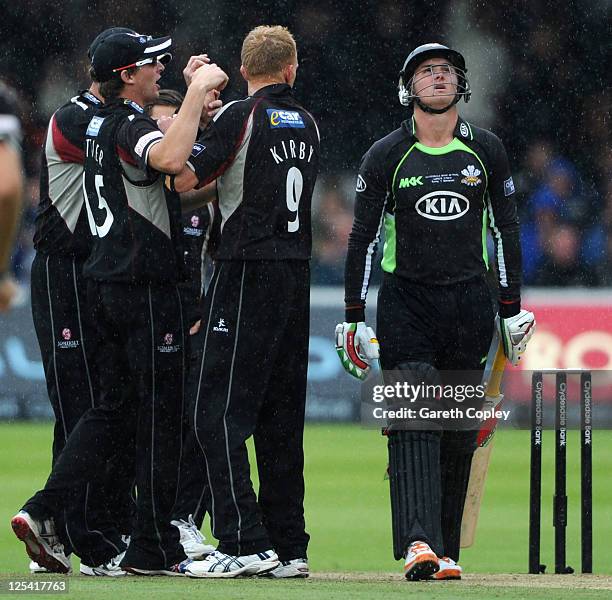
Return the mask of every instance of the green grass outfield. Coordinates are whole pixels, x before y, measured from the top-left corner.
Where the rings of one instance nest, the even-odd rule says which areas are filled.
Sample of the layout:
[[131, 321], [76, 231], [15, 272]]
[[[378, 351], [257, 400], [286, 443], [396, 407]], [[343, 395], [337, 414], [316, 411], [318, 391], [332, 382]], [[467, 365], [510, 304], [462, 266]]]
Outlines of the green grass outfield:
[[[572, 589], [572, 598], [612, 598], [612, 578], [565, 576], [482, 576], [478, 574], [525, 574], [527, 567], [529, 432], [505, 430], [498, 432], [475, 546], [462, 552], [461, 563], [468, 575], [463, 582], [409, 584], [402, 581], [400, 564], [392, 559], [388, 483], [384, 478], [386, 459], [385, 441], [377, 432], [346, 425], [310, 425], [306, 431], [306, 518], [311, 540], [309, 555], [313, 577], [306, 581], [284, 581], [246, 580], [205, 582], [164, 578], [131, 578], [114, 581], [70, 577], [70, 598], [108, 598], [112, 593], [122, 598], [193, 598], [202, 596], [203, 587], [213, 587], [217, 598], [283, 599], [302, 598], [384, 598], [414, 593], [420, 598], [555, 598], [562, 587], [565, 595]], [[10, 518], [33, 492], [44, 484], [49, 469], [52, 428], [50, 424], [0, 424], [0, 524], [1, 577], [11, 574], [27, 575], [27, 559], [22, 544], [15, 539], [9, 525]], [[594, 572], [612, 576], [612, 562], [609, 543], [612, 538], [612, 436], [608, 431], [595, 431], [593, 447], [594, 494]], [[577, 571], [580, 567], [579, 457], [577, 432], [569, 432], [568, 465], [569, 518], [567, 560]], [[544, 440], [542, 535], [542, 560], [552, 571], [552, 491], [554, 478], [552, 432], [546, 432]]]

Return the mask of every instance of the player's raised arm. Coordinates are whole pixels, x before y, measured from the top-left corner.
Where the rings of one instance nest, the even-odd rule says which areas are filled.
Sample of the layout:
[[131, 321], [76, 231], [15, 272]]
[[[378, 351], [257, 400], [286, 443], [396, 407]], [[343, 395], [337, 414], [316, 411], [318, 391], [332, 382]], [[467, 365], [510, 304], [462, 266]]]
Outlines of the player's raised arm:
[[213, 90], [221, 90], [226, 85], [228, 78], [222, 69], [214, 64], [203, 64], [195, 72], [182, 105], [172, 126], [161, 141], [151, 148], [148, 158], [149, 166], [161, 172], [175, 174], [180, 172], [183, 168], [187, 159], [192, 151], [193, 141], [196, 137], [199, 123], [207, 98], [207, 94]]
[[22, 166], [20, 150], [21, 126], [14, 107], [10, 106], [8, 88], [0, 83], [0, 312], [8, 309], [18, 291], [18, 287], [9, 271], [11, 254], [21, 212], [23, 184]]

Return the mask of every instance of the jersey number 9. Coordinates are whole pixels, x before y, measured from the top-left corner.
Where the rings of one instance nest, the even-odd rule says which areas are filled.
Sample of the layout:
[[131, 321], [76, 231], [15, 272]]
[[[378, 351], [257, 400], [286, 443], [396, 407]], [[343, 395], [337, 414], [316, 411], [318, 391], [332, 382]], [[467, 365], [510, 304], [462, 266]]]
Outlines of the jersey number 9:
[[299, 222], [299, 204], [303, 189], [303, 177], [301, 171], [296, 167], [291, 167], [287, 173], [286, 190], [286, 201], [288, 210], [292, 213], [295, 213], [295, 217], [291, 220], [288, 221], [288, 232], [292, 233], [298, 231], [300, 223]]

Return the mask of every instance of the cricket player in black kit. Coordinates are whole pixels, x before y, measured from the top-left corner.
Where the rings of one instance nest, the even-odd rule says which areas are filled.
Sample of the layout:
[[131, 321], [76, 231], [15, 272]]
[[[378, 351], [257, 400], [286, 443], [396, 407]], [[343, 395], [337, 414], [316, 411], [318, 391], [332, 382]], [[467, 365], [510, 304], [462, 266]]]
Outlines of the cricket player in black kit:
[[[179, 287], [185, 319], [185, 337], [188, 343], [186, 350], [186, 367], [185, 399], [183, 415], [183, 441], [175, 504], [172, 511], [172, 524], [178, 528], [182, 545], [188, 558], [200, 559], [216, 550], [207, 542], [200, 531], [206, 510], [210, 512], [210, 492], [207, 473], [203, 467], [204, 458], [191, 423], [193, 419], [193, 390], [197, 389], [201, 359], [200, 344], [192, 343], [191, 335], [200, 336], [200, 322], [201, 300], [205, 282], [210, 279], [209, 273], [212, 269], [212, 260], [208, 253], [215, 212], [212, 193], [204, 206], [198, 205], [206, 189], [184, 193], [180, 200], [183, 208], [182, 223], [185, 276]], [[164, 117], [171, 118], [179, 110], [184, 98], [178, 91], [161, 89], [154, 103], [147, 105], [144, 110], [156, 121]], [[191, 57], [190, 63], [197, 61], [199, 57]], [[200, 57], [200, 61], [208, 60], [205, 55]], [[200, 121], [201, 128], [207, 124]], [[213, 182], [208, 188], [216, 187]]]
[[[187, 567], [187, 574], [196, 577], [231, 577], [271, 572], [274, 577], [307, 577], [307, 543], [303, 507], [303, 434], [308, 353], [309, 311], [309, 259], [311, 251], [311, 199], [318, 170], [319, 134], [313, 118], [293, 97], [292, 90], [298, 62], [294, 39], [284, 27], [259, 27], [252, 30], [243, 41], [241, 72], [250, 85], [248, 98], [225, 105], [204, 133], [187, 164], [195, 173], [187, 170], [173, 181], [178, 191], [216, 179], [222, 222], [220, 244], [215, 253], [216, 270], [207, 292], [202, 315], [205, 327], [198, 393], [194, 418], [197, 436], [205, 454], [212, 496], [212, 530], [219, 543], [216, 553]], [[254, 436], [260, 485], [258, 499], [253, 491], [245, 441]]]
[[[84, 157], [85, 133], [89, 122], [101, 105], [99, 83], [94, 81], [88, 90], [82, 91], [57, 110], [50, 119], [41, 157], [40, 200], [34, 237], [35, 256], [32, 267], [31, 288], [33, 318], [41, 353], [49, 397], [55, 416], [52, 463], [56, 461], [69, 435], [82, 415], [97, 402], [98, 384], [95, 370], [98, 353], [90, 321], [91, 314], [86, 301], [86, 283], [82, 273], [83, 265], [91, 250], [93, 240], [88, 227], [82, 182]], [[131, 532], [130, 477], [121, 486], [114, 471], [111, 486], [86, 485], [82, 488], [75, 488], [62, 513], [56, 516], [56, 525], [67, 551], [74, 551], [81, 559], [81, 573], [87, 575], [124, 575], [115, 559], [127, 548], [120, 535]], [[114, 33], [135, 33], [130, 28], [110, 28], [99, 34], [91, 44], [88, 54], [90, 59], [100, 42]], [[123, 499], [113, 492], [120, 488]]]
[[[386, 228], [382, 266], [384, 277], [377, 304], [377, 326], [381, 367], [386, 371], [400, 371], [406, 380], [438, 384], [439, 371], [481, 371], [490, 344], [494, 325], [493, 301], [485, 278], [488, 267], [486, 236], [489, 229], [494, 238], [499, 294], [499, 313], [506, 357], [516, 363], [535, 327], [533, 314], [520, 308], [521, 253], [514, 187], [504, 147], [495, 135], [460, 118], [455, 104], [462, 98], [469, 100], [470, 92], [463, 55], [440, 44], [426, 44], [415, 49], [408, 57], [400, 76], [400, 102], [413, 108], [413, 115], [399, 128], [374, 144], [362, 159], [357, 182], [354, 226], [349, 239], [345, 285], [346, 321], [336, 328], [336, 346], [344, 367], [352, 374], [363, 379], [378, 354], [378, 343], [372, 330], [365, 325], [365, 304], [372, 262], [381, 227]], [[389, 466], [395, 559], [404, 558], [406, 579], [460, 579], [462, 567], [458, 566], [460, 526], [477, 431], [433, 430], [388, 430]]]
[[170, 37], [156, 39], [138, 34], [118, 33], [103, 40], [93, 53], [92, 65], [106, 103], [91, 120], [86, 131], [84, 184], [88, 222], [95, 243], [83, 271], [91, 279], [88, 296], [99, 345], [98, 370], [101, 394], [100, 405], [87, 411], [70, 436], [43, 490], [37, 493], [11, 522], [18, 537], [38, 550], [39, 560], [53, 570], [62, 570], [53, 551], [40, 536], [40, 523], [65, 505], [69, 487], [91, 481], [112, 456], [117, 438], [136, 436], [137, 517], [128, 549], [120, 565], [135, 574], [181, 574], [180, 563], [185, 557], [176, 528], [170, 524], [180, 453], [184, 347], [181, 303], [176, 284], [181, 272], [182, 256], [180, 244], [180, 200], [176, 194], [165, 193], [162, 173], [179, 173], [194, 143], [199, 119], [210, 91], [224, 86], [228, 77], [215, 65], [204, 65], [195, 73], [182, 108], [166, 137], [141, 107], [155, 99], [164, 65], [157, 58], [171, 48]]

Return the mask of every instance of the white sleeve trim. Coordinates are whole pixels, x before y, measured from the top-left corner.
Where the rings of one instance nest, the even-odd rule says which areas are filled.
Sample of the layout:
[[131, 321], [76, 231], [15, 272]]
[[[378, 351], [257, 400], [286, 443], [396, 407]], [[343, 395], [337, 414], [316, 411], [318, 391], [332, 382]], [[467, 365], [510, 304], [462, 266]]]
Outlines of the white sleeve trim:
[[164, 137], [162, 131], [152, 131], [140, 137], [134, 148], [135, 153], [142, 158], [146, 148], [147, 152], [145, 155], [145, 159], [148, 152], [147, 145], [152, 141], [156, 140], [160, 140]]
[[491, 229], [492, 229], [497, 250], [496, 254], [499, 278], [500, 285], [503, 287], [508, 287], [507, 274], [505, 263], [502, 235], [496, 225], [490, 198], [487, 198], [487, 206]]
[[374, 250], [380, 239], [380, 233], [382, 225], [384, 221], [385, 213], [384, 209], [383, 209], [376, 234], [374, 238], [370, 243], [367, 248], [364, 272], [362, 284], [361, 296], [361, 300], [365, 301], [367, 296], [372, 268], [372, 263]]
[[152, 147], [160, 142], [163, 137], [163, 135], [160, 137], [155, 139], [147, 146], [145, 151], [144, 158], [145, 164], [149, 165], [148, 164], [148, 156], [150, 151]]

